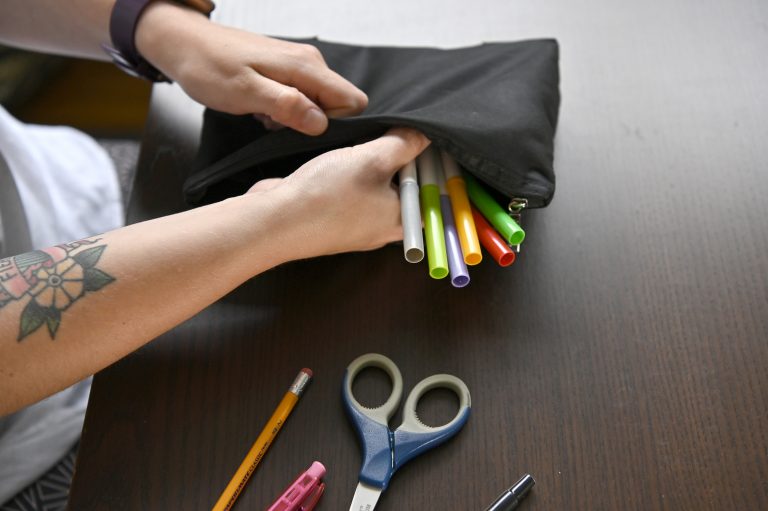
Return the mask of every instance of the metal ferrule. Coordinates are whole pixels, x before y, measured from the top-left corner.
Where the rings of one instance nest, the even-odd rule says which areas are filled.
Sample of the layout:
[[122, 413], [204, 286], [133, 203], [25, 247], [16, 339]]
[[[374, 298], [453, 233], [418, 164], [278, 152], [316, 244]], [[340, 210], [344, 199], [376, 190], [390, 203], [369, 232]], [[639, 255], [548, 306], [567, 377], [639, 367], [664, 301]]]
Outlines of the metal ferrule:
[[311, 378], [308, 374], [303, 371], [301, 371], [297, 376], [293, 383], [289, 388], [289, 391], [297, 395], [297, 396], [301, 396], [309, 382]]

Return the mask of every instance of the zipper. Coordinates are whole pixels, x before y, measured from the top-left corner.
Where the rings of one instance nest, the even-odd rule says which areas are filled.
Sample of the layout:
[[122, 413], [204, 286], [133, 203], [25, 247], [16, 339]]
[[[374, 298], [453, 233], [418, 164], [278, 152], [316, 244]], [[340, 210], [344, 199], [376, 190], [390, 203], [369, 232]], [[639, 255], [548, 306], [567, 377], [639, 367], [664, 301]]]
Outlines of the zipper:
[[[518, 223], [522, 228], [522, 211], [528, 207], [528, 200], [525, 198], [519, 198], [515, 197], [510, 199], [508, 206], [508, 210], [510, 217]], [[520, 253], [522, 245], [518, 244], [510, 247], [518, 254]]]

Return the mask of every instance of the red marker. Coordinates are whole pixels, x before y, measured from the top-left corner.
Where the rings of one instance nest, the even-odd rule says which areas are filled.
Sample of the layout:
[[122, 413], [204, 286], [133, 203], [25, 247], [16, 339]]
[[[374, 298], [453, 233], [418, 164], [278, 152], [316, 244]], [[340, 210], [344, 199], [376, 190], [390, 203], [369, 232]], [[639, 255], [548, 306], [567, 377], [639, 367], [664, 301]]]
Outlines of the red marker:
[[473, 206], [471, 206], [472, 214], [479, 239], [482, 245], [491, 255], [498, 264], [503, 267], [511, 265], [515, 260], [515, 253], [506, 243], [480, 212]]

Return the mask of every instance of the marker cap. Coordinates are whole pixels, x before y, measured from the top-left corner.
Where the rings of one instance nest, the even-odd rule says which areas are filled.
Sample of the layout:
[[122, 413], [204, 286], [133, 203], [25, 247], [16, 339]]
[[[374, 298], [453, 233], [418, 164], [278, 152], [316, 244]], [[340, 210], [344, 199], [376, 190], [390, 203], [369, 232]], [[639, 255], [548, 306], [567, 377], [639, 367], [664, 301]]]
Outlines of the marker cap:
[[[446, 186], [446, 179], [443, 168], [439, 153], [435, 150], [433, 150], [435, 153], [434, 161], [435, 165], [435, 175], [438, 187], [441, 195], [448, 195], [448, 190]], [[432, 149], [431, 147], [428, 149]]]
[[432, 185], [437, 185], [437, 161], [434, 148], [430, 146], [425, 149], [417, 158], [417, 165], [420, 184], [423, 186]]
[[442, 167], [447, 180], [457, 177], [461, 178], [461, 171], [455, 159], [451, 156], [444, 150], [440, 151]]
[[417, 174], [417, 169], [415, 160], [412, 160], [400, 169], [398, 173], [399, 177], [399, 181], [401, 185], [406, 182], [412, 182], [418, 185]]
[[521, 500], [525, 498], [536, 482], [531, 475], [526, 474], [513, 486], [500, 495], [485, 511], [512, 511], [517, 508]]
[[444, 232], [446, 249], [448, 260], [450, 279], [453, 286], [459, 288], [466, 286], [470, 281], [468, 270], [463, 255], [456, 227], [449, 197], [445, 195], [441, 195], [441, 208], [443, 219]]
[[467, 173], [464, 177], [469, 197], [472, 203], [495, 228], [508, 244], [517, 245], [523, 242], [525, 236], [525, 232], [495, 200], [472, 175]]
[[319, 500], [325, 489], [325, 484], [320, 481], [326, 475], [326, 470], [323, 464], [315, 460], [308, 469], [300, 474], [274, 503], [269, 507], [267, 511], [289, 511], [310, 510], [314, 508]]
[[430, 276], [435, 279], [441, 279], [447, 276], [449, 272], [442, 216], [440, 202], [440, 194], [437, 186], [433, 184], [429, 185], [425, 185], [422, 180], [422, 185], [420, 189], [421, 208], [424, 219], [427, 256]]
[[400, 194], [401, 220], [403, 227], [403, 242], [404, 256], [407, 262], [418, 263], [424, 258], [424, 246], [422, 228], [421, 212], [419, 194], [419, 187], [416, 183], [415, 179], [412, 180], [408, 179], [400, 182]]
[[505, 267], [511, 265], [516, 258], [515, 254], [483, 216], [476, 208], [472, 207], [471, 209], [479, 240], [482, 245], [499, 265]]

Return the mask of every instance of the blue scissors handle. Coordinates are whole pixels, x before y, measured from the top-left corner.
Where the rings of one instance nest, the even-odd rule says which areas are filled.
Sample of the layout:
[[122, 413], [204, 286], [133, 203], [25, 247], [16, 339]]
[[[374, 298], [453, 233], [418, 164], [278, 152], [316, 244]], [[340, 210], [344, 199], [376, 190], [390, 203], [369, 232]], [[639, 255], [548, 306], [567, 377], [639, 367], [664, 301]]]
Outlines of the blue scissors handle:
[[[380, 354], [366, 354], [356, 359], [348, 366], [343, 383], [343, 401], [348, 414], [355, 428], [363, 450], [363, 460], [359, 480], [377, 488], [385, 489], [394, 472], [409, 460], [421, 453], [439, 445], [456, 434], [467, 421], [472, 404], [468, 388], [458, 377], [444, 374], [434, 375], [419, 382], [409, 394], [405, 405], [402, 425], [393, 433], [388, 426], [388, 422], [396, 409], [402, 396], [402, 375], [392, 360]], [[433, 427], [423, 424], [418, 418], [416, 411], [418, 403], [423, 395], [434, 388], [447, 388], [455, 392], [459, 398], [459, 409], [455, 417], [448, 423], [438, 427]], [[393, 389], [387, 401], [379, 407], [367, 408], [360, 404], [352, 395], [352, 383], [359, 372], [366, 367], [377, 367], [383, 369], [392, 379]]]

